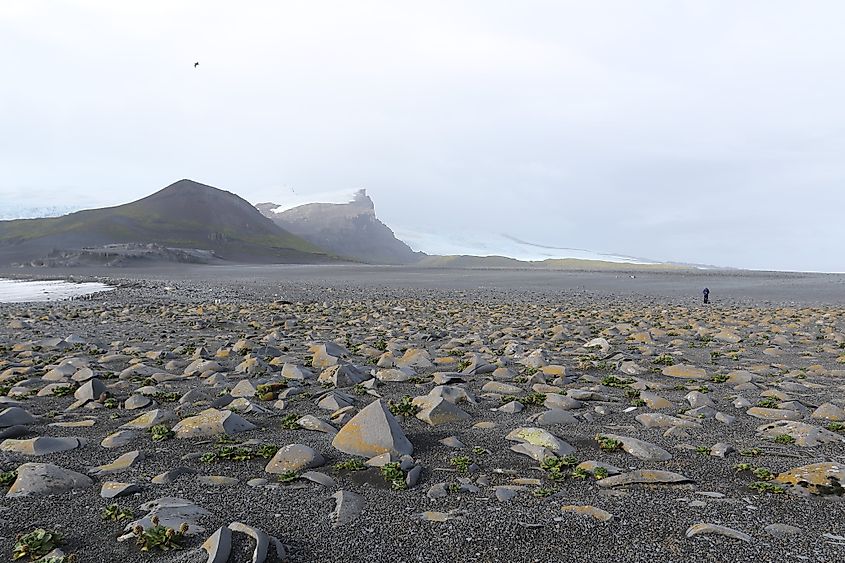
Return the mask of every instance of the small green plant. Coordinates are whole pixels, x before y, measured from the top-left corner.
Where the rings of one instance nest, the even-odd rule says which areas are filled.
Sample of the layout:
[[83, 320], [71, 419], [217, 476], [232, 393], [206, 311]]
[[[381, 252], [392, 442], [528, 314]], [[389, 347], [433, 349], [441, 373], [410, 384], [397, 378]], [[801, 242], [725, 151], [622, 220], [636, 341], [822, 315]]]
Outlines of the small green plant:
[[384, 353], [387, 349], [387, 344], [385, 340], [383, 339], [379, 339], [372, 347]]
[[764, 397], [757, 402], [757, 407], [770, 408], [776, 408], [779, 402], [776, 398], [772, 397]]
[[577, 465], [578, 461], [573, 455], [568, 455], [563, 457], [548, 457], [543, 460], [540, 465], [540, 468], [547, 473], [547, 478], [551, 480], [559, 480], [567, 477], [566, 470]]
[[111, 398], [107, 398], [103, 401], [103, 405], [105, 408], [112, 409], [116, 409], [118, 406], [118, 402], [115, 398], [109, 397]]
[[595, 438], [598, 443], [601, 450], [608, 451], [614, 451], [618, 450], [622, 448], [622, 442], [618, 440], [601, 435], [597, 435]]
[[696, 388], [696, 390], [701, 393], [704, 394], [710, 393], [710, 388], [706, 385], [701, 385]]
[[45, 556], [59, 546], [64, 543], [62, 535], [55, 531], [38, 528], [26, 534], [18, 535], [13, 549], [12, 560], [18, 560], [28, 556], [33, 561]]
[[609, 475], [609, 471], [605, 467], [597, 466], [593, 471], [593, 475], [596, 480], [607, 478]]
[[786, 487], [772, 483], [764, 481], [757, 481], [748, 485], [749, 488], [756, 491], [761, 493], [782, 494], [786, 492]]
[[367, 467], [365, 463], [359, 458], [351, 458], [351, 459], [337, 463], [333, 466], [336, 470], [357, 471], [365, 470]]
[[755, 477], [762, 481], [770, 481], [774, 479], [776, 475], [767, 468], [763, 467], [755, 468], [752, 472]]
[[748, 463], [738, 463], [740, 464], [735, 464], [733, 468], [737, 473], [742, 472], [751, 471], [752, 469], [752, 465]]
[[457, 469], [459, 473], [464, 474], [468, 473], [470, 467], [473, 463], [472, 459], [466, 456], [458, 456], [450, 459], [450, 464]]
[[388, 400], [388, 410], [395, 416], [413, 416], [422, 409], [412, 403], [412, 397], [408, 395], [404, 395], [397, 403], [391, 400]]
[[61, 386], [53, 388], [52, 393], [53, 396], [60, 397], [66, 396], [71, 394], [74, 392], [74, 388], [71, 386]]
[[711, 451], [709, 447], [705, 446], [699, 446], [695, 448], [695, 452], [702, 455], [709, 455]]
[[762, 451], [758, 448], [754, 447], [754, 448], [745, 449], [740, 451], [740, 455], [747, 457], [754, 457], [762, 455]]
[[149, 430], [153, 441], [161, 441], [173, 438], [175, 436], [175, 432], [168, 427], [167, 425], [163, 424], [159, 424], [151, 427]]
[[429, 382], [431, 381], [427, 378], [418, 376], [415, 376], [408, 379], [408, 383], [415, 384], [424, 384]]
[[720, 384], [725, 382], [730, 378], [725, 374], [717, 374], [712, 377], [711, 376], [711, 381], [714, 383]]
[[206, 452], [200, 457], [200, 461], [208, 463], [224, 460], [235, 461], [247, 461], [258, 458], [268, 459], [274, 455], [279, 448], [273, 445], [265, 444], [253, 449], [249, 447], [239, 447], [235, 445], [225, 445], [219, 446], [215, 451]]
[[841, 432], [845, 431], [845, 424], [844, 424], [840, 422], [830, 422], [826, 427], [828, 431], [835, 432]]
[[476, 455], [485, 455], [489, 453], [489, 451], [479, 446], [475, 446], [472, 448], [472, 452]]
[[788, 434], [782, 434], [774, 437], [774, 442], [778, 444], [782, 444], [786, 445], [791, 444], [795, 444], [796, 440], [792, 435]]
[[671, 366], [675, 365], [675, 360], [673, 356], [669, 354], [661, 354], [653, 359], [652, 363], [658, 365]]
[[400, 463], [396, 462], [388, 463], [383, 466], [380, 471], [382, 477], [391, 484], [391, 489], [398, 490], [406, 489], [407, 487], [405, 475], [401, 468]]
[[129, 509], [122, 508], [117, 504], [111, 504], [104, 509], [101, 515], [104, 520], [110, 520], [116, 522], [120, 522], [126, 520], [131, 520], [134, 516], [133, 512]]
[[458, 372], [462, 372], [466, 369], [471, 365], [471, 362], [467, 360], [462, 360], [457, 363], [456, 370]]
[[604, 377], [601, 381], [601, 385], [614, 388], [624, 388], [634, 382], [632, 380], [621, 379], [615, 376], [610, 375]]
[[241, 442], [241, 440], [235, 437], [224, 434], [221, 434], [216, 437], [215, 441], [215, 445], [237, 444]]
[[0, 472], [0, 486], [8, 487], [13, 484], [17, 477], [17, 472], [13, 470], [11, 471]]
[[300, 474], [295, 471], [290, 470], [282, 472], [278, 476], [278, 481], [282, 483], [292, 483], [300, 478]]
[[267, 383], [256, 386], [255, 397], [263, 401], [275, 400], [280, 392], [287, 387], [287, 382], [275, 382], [273, 383]]
[[168, 551], [172, 549], [181, 549], [181, 543], [185, 534], [188, 530], [188, 524], [184, 523], [177, 529], [168, 528], [160, 524], [157, 516], [153, 516], [151, 519], [152, 526], [146, 530], [140, 525], [134, 527], [133, 532], [136, 537], [136, 543], [140, 548], [142, 552], [148, 552], [153, 549], [157, 548], [162, 551]]
[[538, 487], [532, 491], [533, 496], [542, 498], [550, 496], [557, 492], [557, 488], [543, 487]]
[[711, 351], [710, 354], [710, 358], [712, 363], [716, 363], [718, 359], [722, 357], [723, 356], [722, 352], [716, 351]]
[[281, 418], [280, 425], [283, 429], [293, 430], [301, 428], [298, 422], [300, 417], [297, 413], [289, 413]]
[[520, 397], [512, 395], [503, 396], [501, 399], [502, 404], [506, 404], [513, 401], [517, 401], [526, 406], [532, 405], [539, 406], [543, 405], [546, 399], [546, 395], [542, 393], [533, 393]]
[[280, 447], [272, 444], [260, 444], [255, 450], [256, 456], [265, 459], [270, 459], [276, 454]]
[[174, 402], [178, 400], [181, 396], [178, 392], [168, 392], [158, 391], [151, 396], [160, 403]]
[[577, 467], [571, 471], [570, 475], [575, 478], [585, 479], [591, 475], [585, 468]]
[[367, 394], [368, 390], [367, 389], [364, 385], [359, 383], [360, 384], [356, 384], [353, 388], [353, 392], [357, 395], [363, 395]]

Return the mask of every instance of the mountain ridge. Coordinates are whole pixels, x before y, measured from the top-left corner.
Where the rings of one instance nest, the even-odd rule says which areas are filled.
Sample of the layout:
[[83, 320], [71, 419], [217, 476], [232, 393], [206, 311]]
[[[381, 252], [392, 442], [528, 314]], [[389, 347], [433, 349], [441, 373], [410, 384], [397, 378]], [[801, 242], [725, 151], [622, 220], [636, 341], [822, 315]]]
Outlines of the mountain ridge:
[[286, 209], [276, 203], [260, 203], [255, 206], [264, 215], [286, 230], [338, 255], [373, 264], [413, 264], [427, 255], [418, 252], [396, 237], [392, 229], [377, 218], [373, 201], [367, 194], [364, 188], [355, 193], [352, 201], [345, 203], [307, 203]]
[[259, 213], [250, 203], [233, 193], [183, 178], [148, 196], [123, 205], [79, 211], [59, 217], [0, 221], [0, 263], [29, 262], [57, 253], [116, 244], [157, 244], [167, 247], [210, 251], [220, 260], [263, 263], [284, 262], [320, 262], [334, 259], [327, 252], [279, 227]]

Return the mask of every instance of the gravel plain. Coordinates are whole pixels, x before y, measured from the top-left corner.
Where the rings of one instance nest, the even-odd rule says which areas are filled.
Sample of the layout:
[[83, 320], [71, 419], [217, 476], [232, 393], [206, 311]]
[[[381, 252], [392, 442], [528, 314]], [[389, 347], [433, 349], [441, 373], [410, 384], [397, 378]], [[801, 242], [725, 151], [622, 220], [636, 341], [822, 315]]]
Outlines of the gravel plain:
[[[1, 277], [64, 278], [111, 283], [115, 291], [69, 302], [0, 304], [0, 408], [23, 408], [33, 419], [15, 427], [0, 420], [0, 471], [17, 473], [25, 463], [46, 463], [91, 477], [91, 484], [77, 489], [7, 496], [0, 507], [0, 559], [11, 557], [16, 535], [41, 527], [63, 533], [63, 551], [81, 561], [207, 561], [201, 545], [217, 528], [239, 521], [266, 532], [287, 546], [284, 559], [271, 552], [268, 561], [672, 561], [845, 561], [845, 513], [839, 481], [845, 461], [845, 277], [833, 275], [722, 272], [666, 273], [436, 270], [356, 266], [223, 267], [182, 269], [3, 272]], [[419, 480], [396, 490], [377, 467], [356, 471], [335, 468], [335, 463], [366, 458], [333, 447], [335, 433], [376, 400], [390, 408], [414, 451], [402, 461], [405, 473], [418, 466]], [[195, 521], [204, 531], [184, 537], [180, 550], [140, 552], [134, 537], [118, 542], [126, 524], [103, 519], [102, 511], [114, 502], [141, 518], [140, 505], [164, 497], [187, 499], [206, 511]], [[106, 449], [100, 442], [143, 414], [158, 408], [167, 430], [209, 408], [235, 413], [256, 427], [245, 431], [156, 441], [142, 428], [124, 445]], [[201, 456], [227, 447], [253, 449], [262, 446], [308, 445], [324, 459], [280, 478], [265, 471], [268, 458], [203, 460]], [[80, 437], [79, 447], [34, 457], [25, 451], [34, 437]], [[330, 518], [338, 490], [359, 494], [364, 506], [338, 526]], [[230, 561], [251, 561], [255, 542], [236, 532]], [[106, 480], [138, 485], [139, 491], [113, 500], [100, 497]], [[109, 474], [92, 474], [90, 470], [136, 450], [140, 459]], [[309, 414], [334, 428], [327, 432], [309, 430], [297, 422]], [[182, 466], [186, 473], [168, 484], [153, 482], [155, 476]], [[272, 398], [244, 385], [279, 384]], [[646, 445], [609, 443], [598, 436], [640, 439]], [[643, 481], [607, 485], [616, 473]], [[596, 475], [585, 461], [607, 466], [610, 476]], [[782, 431], [762, 428], [783, 421], [799, 424]], [[699, 303], [703, 286], [711, 288], [712, 305]], [[323, 473], [322, 484], [301, 476], [307, 470]], [[301, 374], [304, 380], [283, 376], [284, 365]], [[672, 483], [652, 470], [676, 474]], [[96, 396], [84, 398], [94, 380]]]

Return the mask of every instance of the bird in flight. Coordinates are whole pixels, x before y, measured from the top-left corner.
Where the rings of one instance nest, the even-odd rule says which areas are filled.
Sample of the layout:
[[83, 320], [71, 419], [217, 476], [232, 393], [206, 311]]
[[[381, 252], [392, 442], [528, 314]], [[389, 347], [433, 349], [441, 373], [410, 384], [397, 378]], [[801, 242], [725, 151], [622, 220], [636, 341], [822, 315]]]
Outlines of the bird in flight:
[[199, 62], [195, 62], [194, 64], [194, 68], [197, 68], [199, 66]]

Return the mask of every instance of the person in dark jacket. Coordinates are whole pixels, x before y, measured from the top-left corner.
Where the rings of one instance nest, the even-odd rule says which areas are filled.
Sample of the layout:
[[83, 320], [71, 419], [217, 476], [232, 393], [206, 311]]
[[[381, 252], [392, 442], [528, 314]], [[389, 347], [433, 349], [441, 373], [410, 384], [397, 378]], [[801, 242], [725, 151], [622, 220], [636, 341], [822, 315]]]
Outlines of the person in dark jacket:
[[710, 291], [708, 288], [704, 288], [703, 293], [704, 298], [703, 300], [705, 304], [708, 304], [709, 302], [709, 297]]

